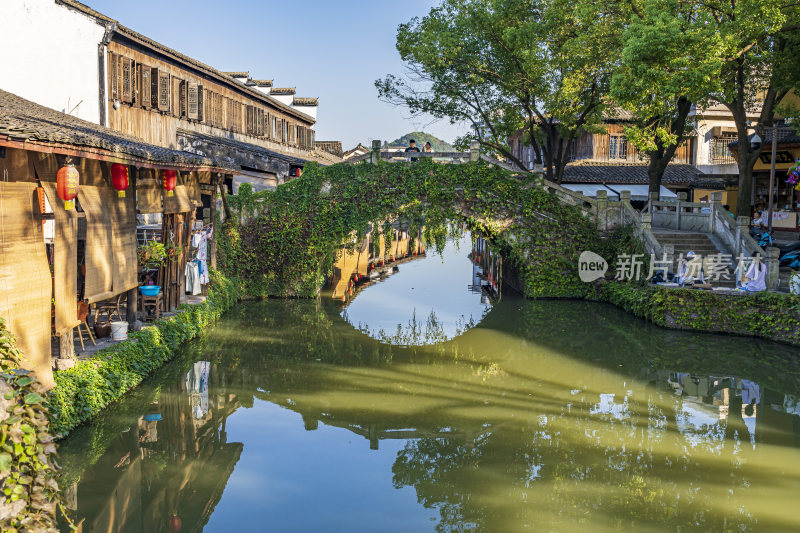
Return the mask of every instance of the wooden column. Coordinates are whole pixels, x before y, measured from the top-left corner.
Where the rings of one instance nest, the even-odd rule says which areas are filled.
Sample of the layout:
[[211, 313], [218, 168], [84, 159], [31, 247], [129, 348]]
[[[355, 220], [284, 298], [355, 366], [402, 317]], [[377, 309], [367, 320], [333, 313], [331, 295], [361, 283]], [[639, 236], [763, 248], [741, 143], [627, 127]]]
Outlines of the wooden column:
[[63, 359], [67, 359], [75, 357], [74, 342], [74, 328], [70, 328], [70, 329], [60, 336], [59, 337], [59, 358]]
[[207, 256], [207, 260], [210, 268], [215, 269], [217, 268], [217, 263], [216, 244], [218, 233], [221, 229], [221, 225], [217, 223], [217, 217], [216, 204], [217, 192], [215, 188], [211, 195], [210, 210], [210, 220], [206, 221], [206, 225], [211, 224], [213, 229], [212, 238], [208, 240]]
[[126, 315], [128, 324], [132, 327], [137, 319], [138, 301], [138, 288], [134, 288], [127, 291]]

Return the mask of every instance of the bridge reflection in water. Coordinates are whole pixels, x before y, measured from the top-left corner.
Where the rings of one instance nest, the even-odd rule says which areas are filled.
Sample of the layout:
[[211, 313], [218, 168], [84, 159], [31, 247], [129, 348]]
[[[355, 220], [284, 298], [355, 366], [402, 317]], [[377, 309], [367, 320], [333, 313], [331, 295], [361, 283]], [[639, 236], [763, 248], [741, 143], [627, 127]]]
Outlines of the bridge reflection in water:
[[[798, 530], [800, 522], [792, 503], [800, 489], [800, 364], [797, 349], [757, 340], [665, 330], [646, 323], [606, 305], [567, 301], [526, 301], [507, 291], [480, 320], [447, 342], [399, 346], [361, 334], [340, 316], [340, 305], [329, 301], [267, 301], [242, 305], [226, 316], [207, 336], [189, 344], [180, 358], [94, 423], [75, 432], [60, 450], [70, 502], [85, 532], [214, 531], [304, 530], [393, 531], [482, 531], [651, 529], [766, 531]], [[494, 281], [502, 288], [502, 266], [476, 238], [469, 253], [471, 264], [487, 268], [470, 278], [487, 299]], [[366, 508], [380, 514], [380, 523], [361, 519]], [[403, 489], [413, 491], [412, 499], [403, 499]], [[234, 429], [241, 443], [228, 441]], [[445, 300], [435, 313], [447, 312]]]
[[376, 231], [370, 233], [361, 240], [357, 239], [353, 246], [343, 249], [334, 266], [334, 271], [328, 282], [331, 292], [331, 297], [336, 300], [345, 301], [352, 297], [357, 290], [374, 281], [384, 279], [396, 271], [398, 265], [404, 262], [425, 256], [425, 247], [419, 238], [413, 238], [407, 230], [391, 229], [391, 243], [387, 246], [385, 235]]

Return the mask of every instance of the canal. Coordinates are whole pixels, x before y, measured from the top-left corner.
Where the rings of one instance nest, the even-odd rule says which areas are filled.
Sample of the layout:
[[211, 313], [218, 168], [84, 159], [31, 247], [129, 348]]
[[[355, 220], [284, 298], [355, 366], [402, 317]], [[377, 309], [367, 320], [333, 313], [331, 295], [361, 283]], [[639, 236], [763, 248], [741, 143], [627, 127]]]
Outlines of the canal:
[[324, 297], [316, 301], [274, 300], [242, 304], [226, 315], [210, 332], [192, 342], [159, 373], [60, 445], [66, 503], [83, 532], [309, 532], [485, 532], [605, 530], [666, 531], [797, 531], [800, 527], [800, 357], [794, 348], [752, 339], [672, 331], [655, 327], [607, 305], [577, 301], [526, 301], [510, 291], [494, 291], [493, 257], [467, 236], [449, 241], [444, 250], [401, 264], [396, 271], [358, 292], [346, 306]]

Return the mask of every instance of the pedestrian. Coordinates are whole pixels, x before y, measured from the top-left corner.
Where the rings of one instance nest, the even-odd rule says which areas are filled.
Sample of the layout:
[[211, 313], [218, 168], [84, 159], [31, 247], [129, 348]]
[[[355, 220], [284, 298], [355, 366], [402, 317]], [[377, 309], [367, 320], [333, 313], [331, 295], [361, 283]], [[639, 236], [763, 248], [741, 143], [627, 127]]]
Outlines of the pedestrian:
[[[412, 139], [409, 141], [409, 145], [405, 150], [406, 153], [420, 153], [420, 149], [416, 147], [415, 141], [416, 140]], [[408, 160], [413, 162], [417, 162], [417, 158], [413, 157], [409, 157]]]
[[426, 142], [423, 148], [423, 152], [432, 152], [432, 146], [430, 142]]

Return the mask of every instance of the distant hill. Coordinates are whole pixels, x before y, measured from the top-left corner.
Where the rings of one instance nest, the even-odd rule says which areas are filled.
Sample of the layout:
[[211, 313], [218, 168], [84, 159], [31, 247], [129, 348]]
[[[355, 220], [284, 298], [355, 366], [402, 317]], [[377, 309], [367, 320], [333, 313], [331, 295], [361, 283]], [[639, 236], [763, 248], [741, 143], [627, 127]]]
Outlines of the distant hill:
[[411, 132], [387, 144], [390, 146], [407, 146], [410, 139], [414, 139], [416, 142], [416, 146], [421, 149], [424, 146], [425, 142], [430, 142], [434, 152], [451, 152], [455, 151], [452, 145], [430, 134], [422, 132]]

